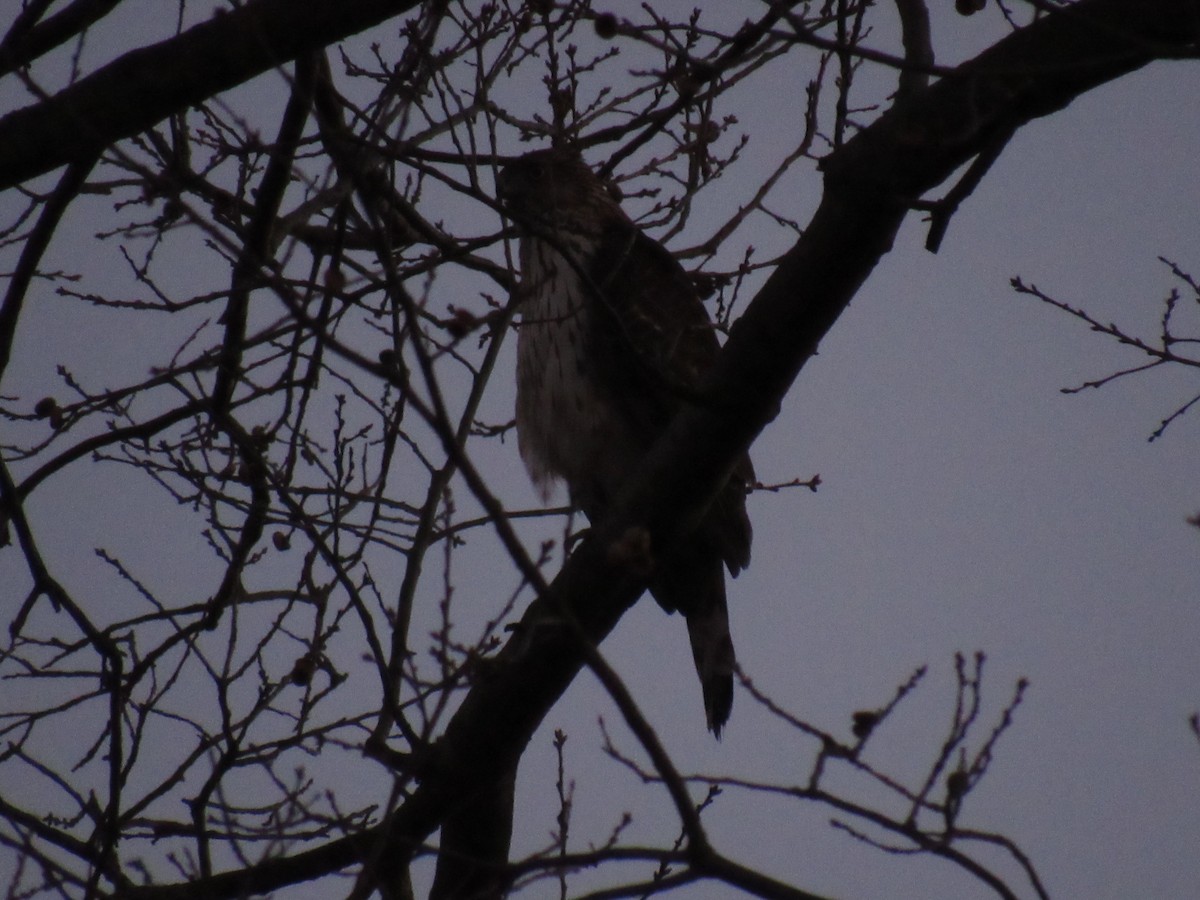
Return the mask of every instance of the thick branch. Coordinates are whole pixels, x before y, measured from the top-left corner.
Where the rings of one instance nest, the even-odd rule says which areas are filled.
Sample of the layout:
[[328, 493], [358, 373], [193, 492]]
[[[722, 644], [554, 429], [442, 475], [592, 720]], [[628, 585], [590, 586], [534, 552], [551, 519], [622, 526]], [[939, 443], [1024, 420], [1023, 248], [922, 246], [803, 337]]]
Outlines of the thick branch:
[[130, 52], [43, 102], [0, 117], [0, 191], [69, 163], [87, 160], [117, 141], [145, 130], [164, 118], [247, 81], [264, 72], [350, 36], [418, 5], [418, 0], [356, 0], [351, 4], [338, 0], [252, 0], [239, 9], [221, 13], [171, 39]]
[[[937, 185], [988, 144], [993, 135], [1059, 109], [1085, 91], [1142, 66], [1160, 54], [1193, 49], [1200, 29], [1200, 4], [1195, 1], [1085, 0], [1066, 15], [1053, 16], [1009, 37], [860, 133], [829, 161], [824, 197], [813, 221], [733, 329], [713, 379], [713, 404], [684, 412], [657, 445], [596, 536], [572, 556], [552, 587], [552, 595], [569, 602], [591, 642], [600, 643], [631, 601], [637, 582], [615, 569], [603, 550], [631, 527], [648, 527], [661, 546], [697, 519], [735, 461], [774, 416], [799, 371], [891, 244], [912, 199]], [[535, 603], [502, 657], [497, 677], [474, 687], [440, 743], [441, 759], [391, 823], [395, 836], [416, 843], [442, 813], [430, 808], [460, 795], [474, 777], [495, 778], [521, 754], [526, 739], [582, 665], [567, 628], [524, 653], [519, 647], [550, 627]]]
[[[1194, 2], [1084, 1], [1068, 15], [1054, 16], [1008, 38], [860, 133], [829, 161], [824, 199], [808, 229], [737, 323], [713, 379], [713, 404], [684, 413], [658, 444], [596, 537], [572, 556], [553, 586], [553, 595], [569, 602], [591, 642], [601, 642], [630, 601], [630, 578], [615, 570], [602, 549], [632, 527], [648, 527], [661, 546], [698, 517], [734, 462], [772, 418], [799, 371], [891, 244], [912, 199], [940, 183], [985, 146], [993, 135], [1064, 107], [1082, 92], [1144, 65], [1158, 53], [1190, 49], [1196, 42], [1200, 5]], [[460, 795], [474, 777], [495, 778], [522, 753], [525, 740], [582, 664], [569, 633], [547, 636], [525, 654], [518, 647], [550, 627], [534, 603], [513, 643], [504, 651], [496, 678], [474, 687], [440, 744], [441, 759], [392, 822], [395, 837], [417, 843], [441, 813], [431, 809]]]
[[55, 190], [51, 193], [23, 247], [16, 268], [10, 277], [8, 288], [0, 305], [0, 378], [7, 368], [27, 290], [37, 270], [37, 266], [50, 243], [65, 211], [84, 184], [93, 167], [96, 157], [72, 164], [63, 174]]
[[[848, 142], [827, 160], [824, 196], [813, 221], [735, 326], [710, 383], [711, 403], [684, 411], [658, 443], [605, 520], [568, 560], [546, 595], [533, 603], [496, 662], [470, 691], [420, 775], [420, 785], [378, 832], [349, 838], [289, 859], [273, 860], [240, 877], [240, 890], [257, 892], [298, 879], [289, 866], [305, 872], [355, 856], [377, 839], [388, 842], [380, 861], [398, 875], [410, 854], [465, 797], [509, 773], [542, 719], [583, 666], [582, 639], [598, 645], [641, 592], [641, 583], [606, 551], [632, 528], [648, 528], [657, 547], [665, 546], [697, 520], [734, 463], [771, 419], [804, 364], [891, 244], [911, 204], [992, 143], [996, 136], [1064, 107], [1080, 94], [1158, 58], [1194, 52], [1200, 26], [1200, 0], [1082, 0], [1067, 12], [1050, 16], [1006, 39], [888, 113]], [[201, 896], [196, 885], [139, 889], [138, 896]], [[208, 881], [205, 897], [221, 896], [234, 879]]]
[[54, 48], [79, 35], [110, 12], [121, 0], [75, 0], [66, 7], [45, 19], [38, 22], [39, 16], [50, 6], [49, 2], [27, 6], [14, 22], [12, 27], [0, 45], [0, 75], [6, 75], [31, 62]]

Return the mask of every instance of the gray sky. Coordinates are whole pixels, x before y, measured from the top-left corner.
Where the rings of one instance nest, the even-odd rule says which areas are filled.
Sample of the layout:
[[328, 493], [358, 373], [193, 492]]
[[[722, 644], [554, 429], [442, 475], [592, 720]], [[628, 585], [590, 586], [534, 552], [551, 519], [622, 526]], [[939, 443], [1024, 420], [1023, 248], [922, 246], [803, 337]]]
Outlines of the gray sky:
[[[729, 587], [734, 636], [741, 663], [758, 685], [795, 714], [848, 739], [851, 712], [882, 705], [917, 666], [930, 666], [924, 684], [871, 739], [870, 762], [913, 783], [943, 740], [952, 706], [954, 652], [987, 653], [980, 743], [1023, 676], [1032, 684], [985, 780], [968, 798], [959, 824], [1012, 836], [1031, 857], [1052, 897], [1193, 897], [1200, 880], [1200, 746], [1186, 721], [1200, 706], [1200, 532], [1184, 520], [1200, 512], [1200, 409], [1181, 418], [1153, 443], [1146, 441], [1162, 419], [1198, 391], [1194, 374], [1158, 371], [1069, 397], [1058, 391], [1140, 361], [1135, 353], [1008, 287], [1014, 275], [1133, 333], [1156, 336], [1165, 294], [1179, 285], [1157, 255], [1198, 276], [1200, 94], [1193, 63], [1158, 64], [1084, 97], [1065, 111], [1023, 130], [953, 221], [939, 255], [924, 251], [925, 226], [913, 215], [883, 262], [829, 336], [753, 452], [760, 479], [774, 482], [821, 473], [822, 489], [757, 495], [750, 501], [756, 534], [753, 566]], [[814, 745], [788, 732], [740, 691], [723, 741], [707, 738], [682, 624], [644, 599], [603, 648], [684, 770], [790, 783], [806, 778]], [[968, 898], [994, 895], [942, 862], [884, 855], [828, 827], [828, 809], [728, 792], [705, 817], [720, 850], [806, 889], [841, 897]], [[552, 731], [568, 731], [568, 773], [576, 782], [573, 833], [580, 848], [603, 841], [625, 811], [633, 813], [630, 841], [658, 839], [678, 829], [668, 801], [600, 754], [599, 715], [625, 750], [638, 755], [611, 704], [586, 674], [548, 717], [522, 765], [514, 856], [544, 846], [554, 822]], [[184, 518], [83, 466], [43, 492], [36, 508], [55, 563], [90, 578], [94, 545], [113, 546], [165, 579], [203, 584], [213, 565], [172, 529]], [[1, 392], [35, 397], [63, 349], [118, 380], [157, 361], [139, 354], [146, 335], [82, 311], [65, 334], [54, 303], [44, 297]], [[804, 66], [795, 62], [736, 99], [737, 131], [751, 135], [744, 164], [706, 200], [688, 234], [701, 237], [753, 189], [755, 168], [786, 155], [801, 125], [788, 105], [801, 103]], [[1003, 33], [998, 15], [963, 19], [939, 10], [934, 45], [950, 64]], [[505, 501], [516, 508], [537, 503], [510, 440], [479, 460]], [[113, 252], [82, 237], [100, 227], [91, 219], [73, 223], [53, 251], [100, 280], [115, 273]], [[808, 167], [782, 185], [771, 206], [803, 223], [818, 197], [819, 181]], [[463, 550], [459, 597], [495, 595], [488, 542]], [[511, 347], [482, 414], [494, 422], [511, 416]], [[761, 216], [739, 234], [737, 243], [778, 250], [792, 238]], [[0, 551], [0, 585], [16, 578], [20, 560]], [[1179, 315], [1200, 336], [1200, 308], [1192, 301]], [[204, 277], [181, 256], [180, 283], [197, 284]], [[531, 544], [562, 525], [523, 525]], [[452, 288], [438, 286], [434, 304], [463, 303]], [[154, 546], [135, 528], [144, 515], [154, 517]], [[682, 896], [724, 898], [726, 890], [703, 885]], [[0, 882], [13, 857], [0, 848]], [[636, 4], [610, 6], [636, 16]], [[892, 49], [883, 31], [873, 45]]]
[[[1185, 720], [1200, 704], [1200, 534], [1184, 520], [1200, 511], [1195, 414], [1182, 418], [1153, 444], [1146, 441], [1164, 417], [1197, 392], [1189, 372], [1157, 371], [1074, 396], [1058, 392], [1140, 361], [1137, 355], [1009, 287], [1014, 275], [1147, 339], [1156, 336], [1164, 296], [1177, 284], [1158, 254], [1194, 273], [1200, 189], [1194, 172], [1200, 149], [1193, 64], [1160, 64], [1084, 97], [1067, 110], [1022, 131], [953, 222], [938, 256], [923, 250], [926, 228], [912, 215], [894, 247], [824, 343], [753, 454], [760, 477], [767, 481], [822, 474], [821, 490], [754, 498], [755, 562], [729, 589], [739, 658], [757, 683], [795, 713], [848, 738], [851, 711], [882, 705], [916, 665], [931, 666], [925, 685], [873, 740], [871, 761], [916, 776], [936, 751], [952, 712], [954, 652], [986, 652], [982, 738], [1024, 675], [1032, 683], [988, 775], [968, 800], [962, 824], [1009, 834], [1031, 855], [1052, 897], [1192, 897], [1200, 880], [1200, 747]], [[844, 897], [983, 897], [992, 893], [937, 863], [885, 856], [825, 827], [830, 812], [726, 796], [709, 817], [721, 847], [807, 889]], [[697, 746], [701, 725], [677, 678], [662, 684], [659, 671], [689, 673], [681, 622], [665, 633], [659, 610], [644, 601], [606, 647], [686, 770], [802, 780], [809, 757], [741, 693], [723, 742]], [[578, 774], [577, 815], [612, 822], [625, 801], [607, 781]], [[583, 739], [595, 715], [592, 689], [577, 689], [547, 720]], [[769, 156], [772, 127], [787, 131], [775, 108], [737, 108], [754, 152]], [[806, 172], [799, 197], [809, 208], [816, 181]], [[552, 783], [527, 786], [550, 803]], [[722, 897], [725, 890], [709, 887], [688, 896]], [[946, 30], [977, 25], [951, 16]], [[1198, 322], [1195, 302], [1183, 321]]]

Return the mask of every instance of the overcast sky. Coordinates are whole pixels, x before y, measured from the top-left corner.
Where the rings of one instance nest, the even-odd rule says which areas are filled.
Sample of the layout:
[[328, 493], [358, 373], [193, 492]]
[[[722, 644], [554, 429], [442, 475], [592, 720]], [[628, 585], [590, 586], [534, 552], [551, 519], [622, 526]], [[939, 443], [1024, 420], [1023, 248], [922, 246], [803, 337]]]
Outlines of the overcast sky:
[[[766, 481], [822, 475], [820, 492], [758, 496], [750, 503], [756, 537], [753, 566], [729, 588], [738, 657], [762, 688], [814, 723], [848, 736], [850, 712], [880, 706], [917, 665], [930, 665], [927, 684], [872, 746], [872, 759], [915, 774], [935, 752], [952, 710], [954, 652], [986, 652], [985, 721], [994, 721], [1021, 675], [1032, 685], [985, 781], [969, 799], [962, 824], [1010, 834], [1030, 854], [1053, 897], [1193, 897], [1200, 878], [1200, 746], [1186, 722], [1200, 704], [1200, 532], [1184, 520], [1200, 511], [1200, 416], [1184, 416], [1153, 444], [1147, 440], [1162, 420], [1199, 390], [1194, 373], [1159, 371], [1070, 397], [1058, 391], [1139, 362], [1138, 355], [1008, 287], [1013, 275], [1146, 338], [1156, 337], [1164, 296], [1178, 286], [1158, 255], [1200, 274], [1196, 237], [1200, 227], [1200, 100], [1194, 63], [1159, 64], [1082, 98], [1065, 111], [1022, 130], [954, 221], [938, 256], [923, 249], [927, 231], [916, 215], [804, 371], [779, 418], [753, 449], [758, 475]], [[715, 811], [709, 825], [746, 859], [807, 889], [842, 897], [983, 897], [991, 892], [938, 864], [884, 856], [824, 827], [830, 813], [757, 800], [740, 805], [726, 796], [728, 818]], [[642, 603], [606, 648], [631, 682], [684, 769], [796, 780], [805, 772], [795, 743], [739, 694], [725, 739], [699, 748], [695, 704], [655, 676], [664, 669], [687, 673], [686, 641], [651, 603]], [[772, 101], [736, 110], [764, 161], [796, 131]], [[942, 15], [940, 60], [957, 61], [951, 46], [978, 45], [982, 23]], [[580, 773], [576, 811], [624, 808], [605, 779], [589, 781]], [[569, 697], [547, 722], [586, 737], [595, 706]], [[791, 215], [810, 210], [817, 184], [808, 172]], [[722, 898], [726, 891], [711, 887], [688, 896]], [[1195, 335], [1199, 318], [1194, 300], [1188, 314]]]
[[[1006, 833], [1030, 855], [1052, 897], [1193, 897], [1200, 882], [1200, 746], [1186, 719], [1200, 708], [1200, 531], [1185, 521], [1200, 510], [1200, 406], [1149, 443], [1161, 420], [1200, 391], [1200, 380], [1187, 371], [1152, 372], [1072, 396], [1059, 391], [1139, 362], [1138, 355], [1008, 286], [1013, 276], [1148, 338], [1156, 337], [1164, 298], [1178, 283], [1158, 255], [1200, 277], [1200, 93], [1195, 62], [1158, 63], [1022, 130], [954, 220], [937, 256], [923, 249], [927, 229], [916, 215], [804, 371], [779, 417], [752, 450], [758, 474], [767, 483], [821, 474], [822, 488], [751, 497], [755, 536], [753, 566], [729, 587], [733, 632], [740, 662], [758, 685], [799, 716], [848, 739], [851, 712], [883, 705], [916, 667], [929, 665], [926, 681], [872, 740], [870, 761], [897, 776], [918, 779], [942, 740], [953, 705], [953, 654], [986, 652], [982, 739], [1023, 676], [1031, 686], [984, 782], [968, 798], [959, 825]], [[645, 599], [603, 647], [683, 770], [793, 783], [805, 779], [814, 747], [788, 733], [740, 691], [723, 741], [707, 737], [683, 626]], [[705, 817], [719, 849], [815, 893], [851, 898], [968, 898], [994, 895], [944, 863], [882, 854], [827, 826], [828, 809], [729, 793]], [[551, 731], [568, 731], [568, 772], [576, 780], [574, 834], [581, 844], [602, 843], [625, 810], [634, 813], [631, 840], [658, 840], [678, 829], [668, 801], [601, 755], [598, 716], [627, 750], [636, 749], [598, 686], [585, 674], [548, 717], [521, 769], [515, 856], [545, 845], [555, 820]], [[738, 95], [738, 130], [751, 136], [742, 168], [707, 201], [720, 217], [750, 196], [756, 159], [765, 167], [785, 154], [799, 136], [798, 105], [807, 71], [796, 62], [797, 81]], [[34, 392], [64, 347], [108, 361], [113, 373], [145, 370], [136, 330], [97, 336], [77, 320], [65, 334], [50, 308], [23, 339], [2, 393]], [[44, 532], [89, 559], [115, 508], [141, 508], [82, 470], [40, 493]], [[934, 42], [941, 62], [951, 64], [1003, 33], [998, 15], [964, 19], [941, 10]], [[510, 506], [537, 504], [511, 440], [481, 462]], [[806, 168], [773, 197], [774, 209], [803, 223], [820, 195], [818, 177]], [[495, 422], [511, 416], [511, 347], [483, 412]], [[781, 250], [792, 238], [761, 216], [740, 237], [741, 242]], [[60, 259], [94, 252], [108, 255], [72, 262], [99, 270], [112, 264], [111, 249], [83, 241], [55, 244]], [[495, 591], [491, 567], [483, 558], [461, 573], [460, 596]], [[165, 539], [157, 565], [185, 581], [198, 564]], [[0, 585], [18, 577], [20, 561], [11, 549], [0, 553]], [[1200, 338], [1200, 310], [1193, 299], [1180, 316]], [[727, 890], [701, 885], [683, 897], [725, 898]], [[69, 226], [82, 236], [98, 227], [86, 220]], [[13, 856], [0, 847], [0, 883]], [[636, 4], [611, 3], [611, 9], [638, 16]], [[463, 302], [434, 292], [435, 305]], [[894, 50], [883, 30], [874, 45]]]

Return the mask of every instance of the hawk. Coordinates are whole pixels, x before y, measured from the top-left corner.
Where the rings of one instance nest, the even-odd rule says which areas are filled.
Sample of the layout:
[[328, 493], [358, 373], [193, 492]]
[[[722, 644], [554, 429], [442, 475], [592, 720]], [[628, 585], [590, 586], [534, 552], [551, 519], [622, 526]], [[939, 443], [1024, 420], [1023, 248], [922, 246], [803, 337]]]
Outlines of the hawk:
[[[638, 229], [603, 183], [573, 150], [556, 148], [528, 153], [504, 167], [497, 180], [497, 194], [521, 235], [516, 418], [519, 452], [543, 500], [548, 500], [558, 480], [566, 483], [572, 504], [596, 524], [614, 497], [680, 408], [698, 400], [702, 378], [713, 364], [720, 348], [711, 322], [690, 277], [666, 249]], [[696, 530], [665, 553], [655, 553], [648, 589], [666, 612], [680, 611], [686, 619], [709, 728], [718, 738], [731, 710], [735, 656], [730, 635], [723, 566], [734, 576], [750, 562], [751, 527], [745, 511], [746, 485], [754, 479], [750, 459], [743, 456]]]

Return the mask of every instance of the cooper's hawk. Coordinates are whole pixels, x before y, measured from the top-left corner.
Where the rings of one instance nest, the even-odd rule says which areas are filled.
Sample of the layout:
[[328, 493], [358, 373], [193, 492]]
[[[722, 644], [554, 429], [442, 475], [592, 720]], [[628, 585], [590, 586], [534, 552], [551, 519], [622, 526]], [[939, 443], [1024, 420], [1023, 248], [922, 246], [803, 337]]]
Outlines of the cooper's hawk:
[[[720, 349], [713, 328], [692, 281], [672, 255], [633, 224], [600, 180], [573, 150], [553, 149], [529, 153], [505, 167], [498, 178], [498, 194], [521, 233], [521, 322], [518, 339], [516, 426], [520, 453], [536, 486], [547, 500], [557, 479], [565, 480], [572, 502], [594, 523], [681, 406], [698, 400], [697, 389]], [[654, 552], [650, 589], [661, 607], [685, 615], [709, 726], [718, 737], [731, 709], [734, 653], [729, 631], [723, 565], [735, 576], [750, 560], [751, 527], [745, 512], [745, 487], [754, 477], [749, 458], [743, 457], [695, 532], [664, 554]]]

